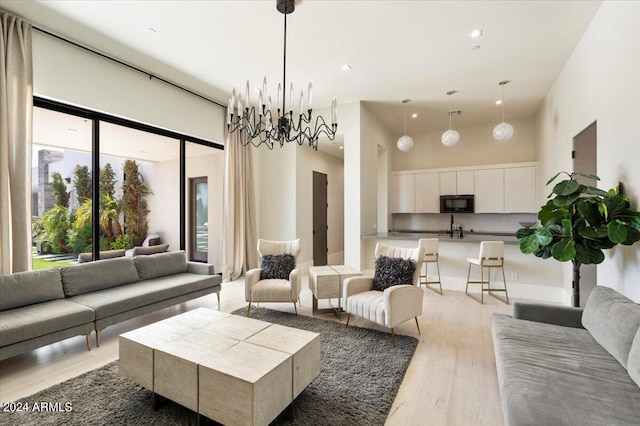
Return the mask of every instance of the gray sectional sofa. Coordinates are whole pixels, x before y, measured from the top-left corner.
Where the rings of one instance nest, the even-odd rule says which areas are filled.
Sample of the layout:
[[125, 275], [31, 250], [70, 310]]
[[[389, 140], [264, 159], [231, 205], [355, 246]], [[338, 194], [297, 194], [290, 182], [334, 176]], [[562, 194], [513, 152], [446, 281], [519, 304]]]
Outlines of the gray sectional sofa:
[[640, 425], [640, 306], [612, 289], [598, 286], [593, 291], [584, 309], [547, 305], [514, 303], [513, 315], [493, 314], [492, 327], [497, 368], [505, 425]]
[[220, 303], [221, 275], [214, 275], [214, 267], [210, 264], [187, 262], [184, 251], [177, 251], [131, 258], [125, 257], [92, 262], [61, 268], [0, 276], [0, 360], [8, 358], [60, 340], [79, 335], [86, 335], [88, 350], [91, 346], [91, 331], [96, 330], [96, 344], [100, 345], [100, 332], [106, 327], [151, 312], [215, 292]]

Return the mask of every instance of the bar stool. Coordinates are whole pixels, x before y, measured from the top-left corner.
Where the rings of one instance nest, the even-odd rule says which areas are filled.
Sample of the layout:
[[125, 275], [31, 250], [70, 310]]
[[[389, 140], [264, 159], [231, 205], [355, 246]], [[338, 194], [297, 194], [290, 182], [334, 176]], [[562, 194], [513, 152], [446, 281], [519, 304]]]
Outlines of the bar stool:
[[[482, 241], [480, 244], [480, 252], [478, 258], [467, 258], [469, 266], [467, 281], [465, 292], [468, 296], [468, 288], [469, 284], [479, 284], [482, 286], [481, 293], [481, 303], [483, 303], [483, 296], [485, 291], [493, 296], [492, 292], [505, 292], [506, 299], [506, 303], [509, 304], [508, 295], [504, 270], [504, 241]], [[504, 288], [491, 288], [491, 268], [500, 268], [502, 271]], [[471, 281], [469, 278], [472, 265], [479, 266], [481, 271], [481, 281]], [[487, 281], [484, 280], [484, 268], [489, 268]], [[495, 297], [499, 300], [505, 302], [501, 298]], [[488, 286], [485, 288], [485, 283]]]
[[[419, 239], [419, 247], [424, 248], [425, 254], [423, 259], [424, 265], [424, 274], [420, 274], [420, 285], [424, 284], [429, 289], [441, 295], [443, 294], [441, 283], [438, 259], [439, 261], [439, 240], [436, 238], [430, 238], [428, 239]], [[438, 279], [437, 281], [428, 281], [428, 263], [435, 263], [437, 269]], [[439, 291], [429, 286], [433, 284], [438, 284], [440, 289]]]

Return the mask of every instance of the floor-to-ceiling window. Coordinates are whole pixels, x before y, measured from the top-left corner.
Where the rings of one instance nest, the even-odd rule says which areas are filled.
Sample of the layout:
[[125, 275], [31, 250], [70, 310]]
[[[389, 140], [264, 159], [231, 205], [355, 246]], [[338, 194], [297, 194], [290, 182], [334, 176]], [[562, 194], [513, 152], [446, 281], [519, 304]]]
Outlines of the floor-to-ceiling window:
[[191, 259], [204, 261], [221, 258], [221, 209], [200, 209], [196, 222], [201, 222], [193, 251], [189, 246], [190, 209], [188, 203], [190, 177], [195, 173], [207, 177], [207, 188], [199, 187], [201, 207], [211, 199], [222, 206], [222, 147], [214, 143], [100, 113], [47, 100], [36, 98], [34, 112], [33, 179], [33, 205], [34, 269], [73, 264], [81, 252], [93, 259], [106, 256], [105, 251], [126, 249], [143, 244], [169, 244], [169, 250], [186, 249]]
[[41, 269], [72, 264], [77, 253], [90, 251], [92, 246], [91, 185], [92, 122], [86, 118], [47, 109], [35, 107], [34, 118], [32, 160], [32, 231], [34, 247], [33, 269]]

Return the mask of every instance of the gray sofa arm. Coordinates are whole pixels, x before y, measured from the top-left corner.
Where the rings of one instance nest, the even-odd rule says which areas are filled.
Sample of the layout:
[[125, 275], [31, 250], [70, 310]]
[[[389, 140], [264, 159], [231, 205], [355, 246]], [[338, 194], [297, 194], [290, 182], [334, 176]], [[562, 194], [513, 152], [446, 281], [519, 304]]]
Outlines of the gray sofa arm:
[[582, 325], [582, 318], [583, 308], [579, 308], [555, 305], [531, 303], [525, 303], [515, 302], [513, 305], [513, 318], [533, 321], [568, 327], [579, 328], [584, 328]]
[[191, 273], [203, 275], [215, 275], [214, 269], [214, 265], [212, 264], [195, 262], [187, 261], [188, 267], [188, 272]]

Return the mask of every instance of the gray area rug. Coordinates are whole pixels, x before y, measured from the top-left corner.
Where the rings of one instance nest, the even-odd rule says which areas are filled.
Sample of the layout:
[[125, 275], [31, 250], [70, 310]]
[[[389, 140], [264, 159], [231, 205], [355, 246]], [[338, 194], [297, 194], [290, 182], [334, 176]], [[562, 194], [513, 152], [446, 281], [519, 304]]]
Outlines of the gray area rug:
[[[271, 424], [278, 425], [383, 425], [410, 361], [418, 344], [417, 338], [396, 335], [396, 347], [392, 348], [390, 335], [379, 331], [356, 327], [345, 328], [344, 324], [262, 308], [253, 308], [250, 317], [284, 325], [321, 333], [321, 373], [294, 402], [294, 421], [278, 418]], [[15, 402], [29, 403], [31, 411], [14, 413], [0, 412], [0, 424], [25, 426], [66, 425], [193, 425], [197, 423], [196, 413], [171, 402], [155, 413], [152, 408], [152, 393], [119, 375], [117, 361]], [[63, 412], [33, 412], [33, 402], [60, 403], [56, 408]], [[72, 404], [72, 410], [64, 413], [65, 403]], [[233, 313], [244, 315], [245, 309], [240, 309]]]

